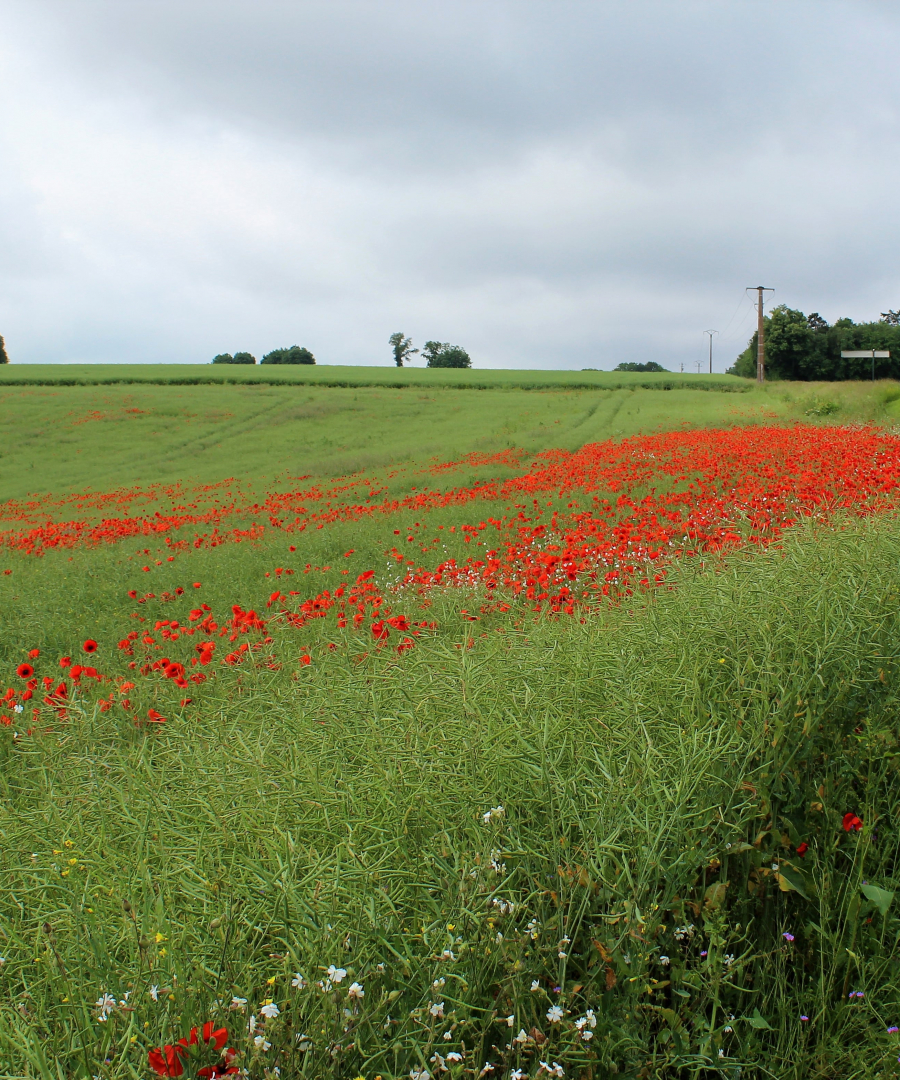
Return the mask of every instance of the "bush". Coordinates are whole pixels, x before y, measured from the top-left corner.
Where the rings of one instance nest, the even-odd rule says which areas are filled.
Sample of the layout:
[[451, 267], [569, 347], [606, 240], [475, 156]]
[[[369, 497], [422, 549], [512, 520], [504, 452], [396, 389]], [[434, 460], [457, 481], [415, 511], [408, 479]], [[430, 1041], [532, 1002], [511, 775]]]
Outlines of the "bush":
[[316, 361], [314, 355], [306, 348], [295, 345], [288, 348], [275, 349], [263, 356], [260, 362], [262, 364], [305, 364], [314, 365]]
[[613, 370], [623, 372], [664, 372], [669, 371], [658, 363], [653, 361], [643, 363], [635, 362], [623, 362], [617, 365]]
[[256, 360], [254, 356], [247, 352], [239, 352], [233, 355], [227, 353], [219, 354], [213, 358], [212, 363], [217, 364], [255, 364]]
[[462, 347], [434, 341], [427, 341], [422, 353], [428, 367], [453, 368], [471, 368], [472, 364], [470, 356]]
[[9, 359], [5, 347], [5, 343], [1, 334], [0, 337], [0, 364], [9, 364]]

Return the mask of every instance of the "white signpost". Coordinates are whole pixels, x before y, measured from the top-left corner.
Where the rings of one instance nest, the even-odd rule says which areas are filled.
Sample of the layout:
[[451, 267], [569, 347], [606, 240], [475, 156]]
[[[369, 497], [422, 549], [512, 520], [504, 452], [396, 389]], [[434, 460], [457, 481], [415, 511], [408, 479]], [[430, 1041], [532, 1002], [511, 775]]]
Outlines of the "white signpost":
[[841, 351], [841, 358], [864, 358], [871, 359], [872, 363], [872, 379], [874, 382], [875, 376], [875, 359], [885, 359], [890, 358], [890, 351], [863, 350], [849, 351]]

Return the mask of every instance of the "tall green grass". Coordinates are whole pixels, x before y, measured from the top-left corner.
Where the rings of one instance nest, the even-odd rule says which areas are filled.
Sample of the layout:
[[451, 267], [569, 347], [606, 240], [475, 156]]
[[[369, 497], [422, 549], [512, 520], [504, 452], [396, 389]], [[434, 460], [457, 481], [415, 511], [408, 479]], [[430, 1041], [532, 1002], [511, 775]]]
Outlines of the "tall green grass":
[[[459, 595], [437, 596], [427, 615], [439, 624], [404, 657], [321, 623], [295, 630], [274, 622], [257, 664], [225, 669], [163, 727], [148, 731], [85, 702], [68, 720], [26, 738], [0, 732], [3, 893], [0, 902], [0, 1075], [7, 1077], [146, 1077], [147, 1052], [209, 1019], [226, 1024], [250, 1076], [298, 1077], [479, 1076], [539, 1075], [560, 1066], [565, 1076], [851, 1078], [895, 1076], [899, 996], [897, 659], [900, 652], [898, 522], [886, 519], [794, 534], [783, 548], [680, 572], [678, 586], [578, 620], [467, 620]], [[112, 552], [75, 552], [15, 563], [1, 658], [7, 668], [37, 645], [50, 664], [103, 611], [103, 670], [129, 670], [110, 655], [114, 618], [129, 626], [133, 564]], [[189, 564], [213, 610], [246, 591], [247, 562], [283, 559], [281, 545], [195, 551]], [[143, 617], [185, 618], [178, 605], [147, 603]], [[94, 1003], [107, 993], [115, 999], [104, 1021]], [[271, 998], [281, 1015], [263, 1020], [258, 1009]], [[847, 813], [859, 815], [861, 832], [842, 827]], [[341, 982], [327, 979], [328, 966], [347, 969]]]

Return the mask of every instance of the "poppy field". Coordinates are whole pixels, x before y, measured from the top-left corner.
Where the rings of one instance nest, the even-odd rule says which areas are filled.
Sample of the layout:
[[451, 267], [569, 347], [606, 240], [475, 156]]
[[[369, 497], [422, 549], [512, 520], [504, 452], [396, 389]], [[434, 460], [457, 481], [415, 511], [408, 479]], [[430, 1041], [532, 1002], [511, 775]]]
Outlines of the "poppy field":
[[[572, 392], [481, 400], [482, 426], [459, 431], [455, 454], [415, 453], [410, 428], [379, 428], [378, 448], [325, 445], [342, 423], [359, 428], [360, 391], [318, 389], [265, 476], [259, 446], [239, 465], [245, 425], [221, 415], [218, 476], [206, 428], [193, 452], [164, 439], [184, 437], [181, 413], [158, 442], [120, 439], [120, 432], [158, 406], [167, 388], [10, 389], [0, 422], [25, 426], [29, 409], [66, 410], [67, 421], [12, 450], [37, 457], [38, 485], [3, 467], [0, 512], [0, 867], [0, 1077], [333, 1077], [337, 1078], [886, 1077], [900, 1076], [900, 962], [898, 729], [900, 441], [889, 428], [792, 416], [788, 397], [709, 423], [720, 399], [692, 391], [698, 410], [596, 441], [580, 437], [603, 404]], [[169, 408], [202, 414], [210, 393], [281, 394], [280, 389], [189, 388]], [[438, 402], [389, 400], [440, 433], [452, 396]], [[77, 487], [71, 477], [82, 428], [97, 442]], [[301, 470], [302, 440], [316, 429], [320, 468]], [[263, 426], [292, 405], [275, 396], [259, 410]], [[328, 472], [327, 462], [368, 454], [369, 466]]]

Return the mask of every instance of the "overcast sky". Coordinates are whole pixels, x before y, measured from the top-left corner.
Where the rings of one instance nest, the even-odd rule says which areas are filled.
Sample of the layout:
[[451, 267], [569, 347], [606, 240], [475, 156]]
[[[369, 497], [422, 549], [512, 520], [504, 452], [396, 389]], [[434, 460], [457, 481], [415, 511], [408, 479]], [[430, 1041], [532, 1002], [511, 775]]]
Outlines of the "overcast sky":
[[722, 371], [746, 343], [755, 317], [744, 286], [775, 286], [772, 302], [865, 321], [900, 305], [900, 139], [900, 5], [894, 0], [590, 0], [340, 0], [231, 3], [225, 0], [0, 0], [0, 325], [12, 362], [206, 362], [216, 353], [304, 344], [325, 364], [389, 364], [388, 336], [395, 331], [466, 346], [476, 367], [608, 368], [634, 358], [692, 371], [706, 352], [705, 329], [718, 329], [716, 368]]

